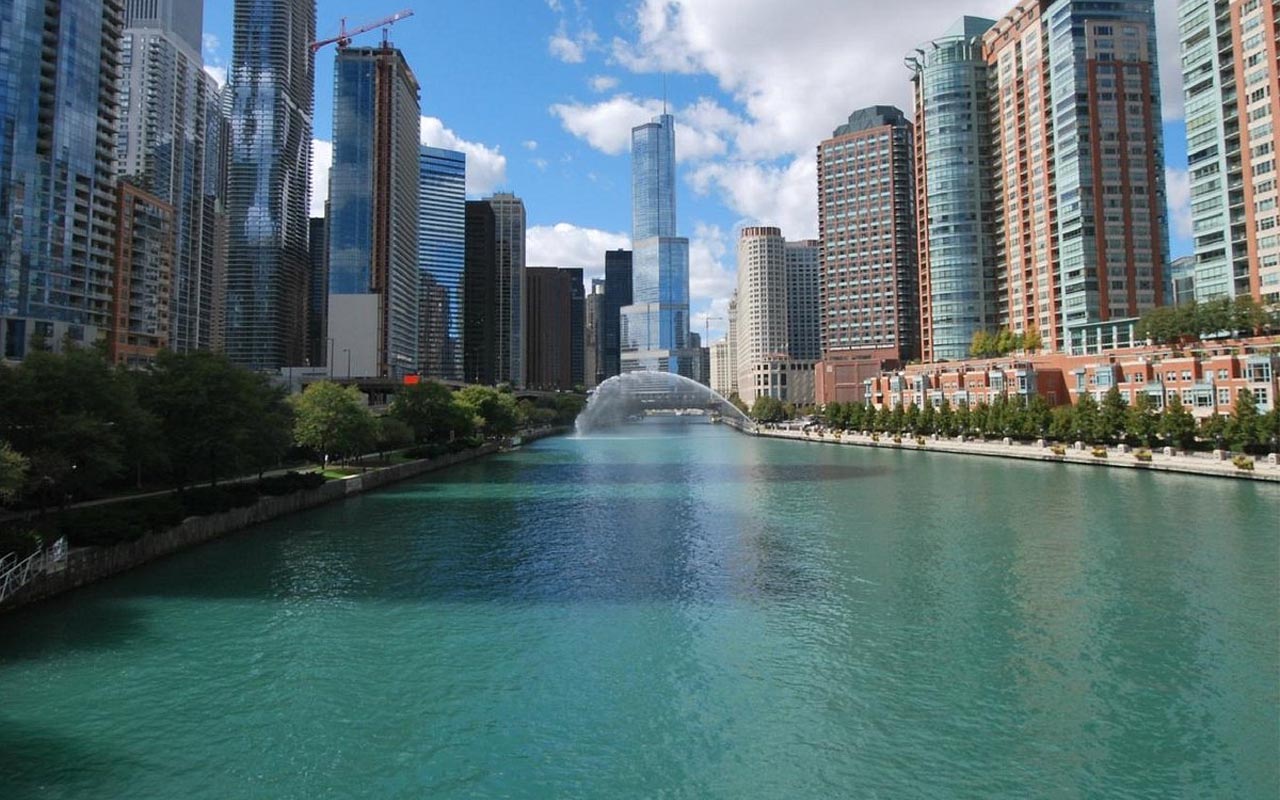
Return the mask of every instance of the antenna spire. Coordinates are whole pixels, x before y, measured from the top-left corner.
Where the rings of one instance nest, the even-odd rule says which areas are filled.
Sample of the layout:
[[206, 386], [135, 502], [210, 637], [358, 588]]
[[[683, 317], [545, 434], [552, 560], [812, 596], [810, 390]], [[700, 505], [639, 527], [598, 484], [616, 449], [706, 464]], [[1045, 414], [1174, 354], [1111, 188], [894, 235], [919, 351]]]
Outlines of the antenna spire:
[[667, 74], [665, 71], [663, 74], [663, 116], [667, 115]]

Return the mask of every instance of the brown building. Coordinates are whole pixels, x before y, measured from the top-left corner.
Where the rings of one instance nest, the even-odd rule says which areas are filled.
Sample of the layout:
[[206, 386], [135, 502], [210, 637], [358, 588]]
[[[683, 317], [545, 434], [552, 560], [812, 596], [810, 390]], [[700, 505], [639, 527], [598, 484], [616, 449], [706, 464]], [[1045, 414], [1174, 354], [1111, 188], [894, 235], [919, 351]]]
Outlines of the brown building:
[[822, 362], [817, 366], [816, 402], [861, 400], [859, 377], [919, 355], [918, 269], [916, 248], [912, 127], [900, 110], [886, 105], [857, 110], [818, 147], [818, 203], [822, 261], [820, 290]]
[[526, 388], [571, 390], [575, 385], [575, 365], [583, 364], [583, 332], [579, 326], [575, 337], [575, 319], [581, 327], [583, 316], [582, 270], [547, 267], [530, 267], [525, 270], [526, 312]]
[[111, 331], [108, 340], [108, 352], [112, 362], [139, 366], [153, 359], [160, 350], [168, 346], [170, 334], [170, 309], [174, 262], [175, 217], [173, 207], [151, 194], [127, 182], [120, 182], [117, 193], [116, 243]]
[[1274, 123], [1280, 116], [1280, 25], [1280, 10], [1276, 3], [1263, 0], [1232, 0], [1230, 6], [1234, 61], [1234, 90], [1238, 105], [1245, 221], [1245, 243], [1249, 268], [1250, 293], [1255, 300], [1280, 301], [1280, 193], [1277, 189]]

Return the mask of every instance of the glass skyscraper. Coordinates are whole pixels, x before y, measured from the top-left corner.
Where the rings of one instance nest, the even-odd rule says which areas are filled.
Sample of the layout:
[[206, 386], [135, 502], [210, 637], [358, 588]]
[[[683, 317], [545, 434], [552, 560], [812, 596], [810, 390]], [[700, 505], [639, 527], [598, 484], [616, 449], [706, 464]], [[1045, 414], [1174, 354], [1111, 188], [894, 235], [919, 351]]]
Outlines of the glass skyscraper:
[[691, 378], [695, 370], [694, 354], [689, 351], [689, 307], [688, 240], [676, 234], [675, 155], [674, 117], [664, 113], [651, 122], [632, 128], [633, 259], [631, 305], [622, 309], [622, 372], [645, 370], [672, 372]]
[[314, 92], [314, 59], [308, 44], [315, 39], [315, 0], [236, 0], [234, 8], [234, 50], [229, 81], [231, 142], [228, 172], [228, 249], [226, 275], [225, 348], [231, 360], [254, 369], [273, 370], [286, 365], [301, 365], [304, 359], [305, 313], [309, 265], [308, 239], [312, 119]]
[[37, 341], [56, 348], [64, 337], [88, 344], [106, 334], [111, 323], [116, 206], [114, 163], [114, 136], [117, 123], [119, 55], [123, 18], [120, 0], [8, 0], [0, 5], [0, 328], [0, 358], [22, 358]]
[[916, 118], [916, 181], [920, 271], [921, 345], [924, 361], [965, 359], [975, 333], [996, 328], [995, 258], [993, 232], [992, 163], [987, 89], [988, 71], [982, 52], [982, 36], [995, 21], [964, 16], [943, 36], [923, 46], [907, 61], [913, 72]]
[[495, 381], [509, 383], [514, 386], [523, 386], [527, 375], [524, 350], [527, 327], [525, 316], [526, 286], [525, 265], [526, 210], [522, 200], [512, 193], [497, 193], [487, 199], [494, 216], [495, 269], [493, 275], [493, 298], [495, 305], [490, 311], [493, 320], [495, 348]]
[[462, 381], [464, 372], [463, 303], [465, 256], [465, 153], [422, 145], [419, 154], [419, 184], [418, 266], [420, 274], [420, 371], [427, 377]]

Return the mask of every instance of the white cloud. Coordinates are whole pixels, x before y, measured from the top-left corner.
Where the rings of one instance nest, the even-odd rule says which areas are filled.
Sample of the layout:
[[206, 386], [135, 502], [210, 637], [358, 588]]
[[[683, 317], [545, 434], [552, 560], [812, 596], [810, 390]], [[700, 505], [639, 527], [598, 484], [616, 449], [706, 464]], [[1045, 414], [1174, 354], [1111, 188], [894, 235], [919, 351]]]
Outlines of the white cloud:
[[204, 33], [202, 37], [202, 46], [205, 53], [216, 54], [220, 48], [220, 40], [217, 35], [210, 33]]
[[531, 266], [584, 267], [584, 282], [589, 287], [591, 278], [603, 277], [605, 251], [616, 249], [630, 249], [631, 240], [628, 234], [578, 226], [562, 222], [549, 226], [530, 226], [526, 232], [526, 263]]
[[311, 149], [311, 183], [310, 216], [315, 217], [324, 217], [324, 207], [328, 197], [329, 174], [332, 162], [333, 147], [331, 142], [317, 139], [313, 139]]
[[607, 75], [597, 75], [591, 77], [588, 82], [593, 91], [604, 93], [615, 88], [619, 85], [619, 80], [615, 77]]
[[727, 206], [743, 217], [743, 223], [778, 226], [787, 239], [803, 239], [816, 238], [817, 213], [816, 200], [816, 165], [814, 156], [806, 154], [780, 164], [762, 163], [746, 161], [712, 162], [700, 166], [688, 176], [688, 181], [695, 191], [704, 195], [717, 188]]
[[464, 140], [435, 117], [422, 116], [420, 123], [420, 141], [425, 145], [460, 151], [466, 153], [466, 190], [468, 195], [477, 196], [490, 193], [506, 182], [506, 156], [502, 155], [499, 147]]
[[729, 296], [724, 296], [716, 298], [704, 303], [697, 303], [704, 309], [693, 313], [691, 320], [691, 330], [703, 337], [702, 346], [706, 346], [724, 339], [727, 326]]
[[225, 86], [227, 78], [227, 68], [224, 66], [218, 66], [206, 64], [203, 69], [216, 83], [219, 88]]
[[565, 31], [563, 25], [548, 41], [548, 50], [552, 56], [566, 63], [582, 63], [585, 59], [584, 49], [580, 43], [570, 38]]
[[690, 240], [689, 259], [691, 301], [695, 301], [728, 298], [736, 287], [736, 255], [731, 252], [729, 236], [719, 227], [699, 221], [695, 223], [694, 233]]
[[538, 146], [538, 142], [535, 140], [527, 140], [521, 143], [526, 150], [533, 151], [537, 150]]
[[1166, 167], [1166, 191], [1170, 223], [1174, 237], [1186, 240], [1192, 238], [1193, 228], [1189, 175], [1186, 169]]
[[[550, 112], [560, 119], [564, 129], [584, 140], [594, 148], [610, 155], [619, 155], [630, 151], [631, 128], [649, 121], [663, 112], [663, 102], [657, 99], [639, 99], [624, 93], [594, 104], [560, 103], [551, 106]], [[676, 148], [678, 161], [694, 161], [724, 155], [728, 150], [728, 139], [734, 129], [741, 125], [741, 120], [712, 100], [701, 97], [696, 103], [679, 111], [672, 110], [676, 120]]]
[[548, 161], [543, 158], [535, 158], [531, 159], [531, 163], [540, 171], [545, 172], [548, 166]]

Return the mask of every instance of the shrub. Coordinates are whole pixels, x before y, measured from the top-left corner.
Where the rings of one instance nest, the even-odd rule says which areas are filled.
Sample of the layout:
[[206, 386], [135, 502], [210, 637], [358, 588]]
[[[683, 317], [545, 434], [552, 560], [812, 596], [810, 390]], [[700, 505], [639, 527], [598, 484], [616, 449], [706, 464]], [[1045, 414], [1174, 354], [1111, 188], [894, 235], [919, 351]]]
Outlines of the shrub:
[[877, 433], [873, 433], [871, 436], [871, 440], [874, 442], [879, 442], [880, 440], [880, 435]]
[[1107, 458], [1107, 450], [1103, 447], [1094, 447], [1092, 451], [1092, 456], [1096, 458]]
[[78, 509], [63, 514], [56, 522], [57, 535], [65, 536], [70, 544], [78, 546], [104, 546], [133, 541], [145, 535], [165, 530], [180, 524], [185, 515], [182, 505], [173, 495], [128, 502], [114, 503]]
[[1139, 450], [1134, 452], [1134, 458], [1141, 462], [1152, 462], [1152, 453], [1148, 450]]
[[895, 435], [893, 438], [893, 442], [896, 444], [902, 444], [903, 440], [901, 436]]
[[248, 482], [214, 487], [205, 487], [189, 490], [181, 495], [181, 502], [186, 516], [204, 516], [217, 513], [221, 513], [237, 508], [253, 505], [259, 498], [257, 487]]
[[23, 559], [40, 549], [43, 545], [45, 539], [40, 533], [33, 529], [25, 528], [9, 528], [0, 530], [0, 558], [13, 553], [19, 559]]
[[326, 479], [323, 474], [316, 472], [301, 473], [294, 471], [283, 474], [262, 479], [256, 485], [257, 492], [262, 495], [269, 496], [281, 496], [317, 488], [325, 483]]
[[1254, 471], [1254, 460], [1244, 455], [1237, 455], [1231, 460], [1237, 469], [1245, 471]]
[[917, 445], [922, 447], [926, 445], [926, 439], [922, 436], [917, 436], [915, 441]]
[[1056, 456], [1066, 456], [1066, 448], [1061, 445], [1054, 445], [1050, 448], [1052, 453]]

